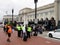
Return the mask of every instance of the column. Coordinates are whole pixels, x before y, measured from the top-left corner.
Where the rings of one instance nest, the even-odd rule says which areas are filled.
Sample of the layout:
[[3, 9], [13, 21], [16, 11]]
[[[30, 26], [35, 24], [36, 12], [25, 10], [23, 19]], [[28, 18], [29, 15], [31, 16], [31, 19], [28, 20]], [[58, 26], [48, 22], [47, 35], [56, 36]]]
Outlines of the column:
[[55, 0], [54, 5], [54, 10], [56, 21], [57, 25], [56, 23], [57, 26], [59, 19], [60, 21], [60, 16], [59, 18], [60, 14], [59, 11], [60, 13], [60, 5], [59, 7], [60, 3], [59, 0]]

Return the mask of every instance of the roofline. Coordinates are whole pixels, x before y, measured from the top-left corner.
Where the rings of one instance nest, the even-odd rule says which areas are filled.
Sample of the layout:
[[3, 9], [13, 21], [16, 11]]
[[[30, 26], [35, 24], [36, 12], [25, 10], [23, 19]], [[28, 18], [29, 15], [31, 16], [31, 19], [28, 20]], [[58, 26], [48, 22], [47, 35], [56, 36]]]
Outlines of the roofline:
[[29, 9], [34, 10], [31, 8], [26, 7], [20, 10], [21, 11], [25, 9]]
[[54, 7], [54, 3], [50, 3], [52, 4], [45, 5], [41, 7], [38, 7], [37, 10], [42, 10]]
[[[37, 8], [37, 11], [48, 9], [54, 7], [54, 3], [50, 3], [52, 4], [45, 5]], [[30, 13], [35, 12], [35, 9], [31, 9], [33, 10], [31, 11], [23, 14], [27, 14]], [[24, 9], [25, 9], [25, 8], [24, 7]], [[21, 15], [21, 14], [20, 13], [20, 15]]]

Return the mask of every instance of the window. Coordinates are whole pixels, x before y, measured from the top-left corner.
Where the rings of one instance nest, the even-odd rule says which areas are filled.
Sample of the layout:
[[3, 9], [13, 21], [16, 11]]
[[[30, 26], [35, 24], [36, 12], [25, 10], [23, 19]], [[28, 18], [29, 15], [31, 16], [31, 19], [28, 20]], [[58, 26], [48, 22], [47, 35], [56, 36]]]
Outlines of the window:
[[43, 13], [40, 13], [40, 15], [43, 15]]
[[22, 17], [20, 17], [20, 21], [22, 21]]
[[29, 18], [30, 18], [29, 14], [28, 17]]
[[54, 10], [50, 10], [50, 11], [51, 16], [54, 12]]
[[40, 14], [37, 15], [40, 16]]
[[45, 15], [48, 15], [48, 12], [45, 12]]
[[30, 18], [32, 18], [32, 15], [30, 15]]
[[37, 14], [37, 17], [39, 17], [39, 14]]
[[59, 29], [57, 30], [56, 31], [56, 32], [60, 32], [60, 29]]

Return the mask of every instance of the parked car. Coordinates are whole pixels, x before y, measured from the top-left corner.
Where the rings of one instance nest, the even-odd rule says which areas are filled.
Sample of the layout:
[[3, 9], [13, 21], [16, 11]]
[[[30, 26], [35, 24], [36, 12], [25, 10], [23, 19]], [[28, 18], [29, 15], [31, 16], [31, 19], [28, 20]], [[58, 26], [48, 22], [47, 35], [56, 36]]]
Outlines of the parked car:
[[55, 37], [56, 38], [60, 38], [60, 29], [56, 29], [55, 31], [49, 31], [47, 35], [52, 38]]

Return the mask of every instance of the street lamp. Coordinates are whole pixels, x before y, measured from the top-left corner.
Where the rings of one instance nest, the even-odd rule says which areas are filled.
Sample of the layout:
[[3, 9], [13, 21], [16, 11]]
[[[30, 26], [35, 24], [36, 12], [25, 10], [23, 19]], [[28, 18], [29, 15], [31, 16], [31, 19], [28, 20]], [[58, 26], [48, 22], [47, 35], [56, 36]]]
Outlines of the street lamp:
[[38, 17], [36, 16], [37, 14], [37, 4], [38, 0], [34, 0], [35, 6], [35, 19]]
[[[37, 15], [36, 17], [37, 13], [37, 4], [38, 0], [34, 0], [35, 6], [35, 24], [38, 24], [37, 23]], [[36, 25], [35, 26], [35, 31], [34, 36], [37, 36], [36, 27]]]
[[13, 21], [13, 17], [14, 9], [12, 9], [12, 23]]

